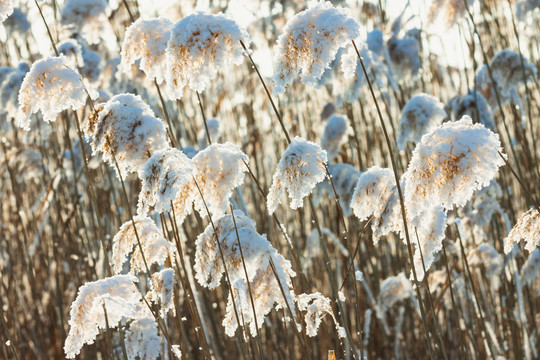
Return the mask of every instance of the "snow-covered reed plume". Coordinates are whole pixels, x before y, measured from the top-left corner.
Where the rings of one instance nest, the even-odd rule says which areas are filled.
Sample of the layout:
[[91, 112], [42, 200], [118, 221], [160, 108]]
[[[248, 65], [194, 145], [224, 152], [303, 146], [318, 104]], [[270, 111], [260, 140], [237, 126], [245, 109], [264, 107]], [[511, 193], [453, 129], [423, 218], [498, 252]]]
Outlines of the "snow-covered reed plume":
[[299, 74], [303, 83], [308, 84], [315, 84], [335, 57], [339, 49], [348, 44], [351, 40], [359, 36], [359, 24], [342, 9], [334, 8], [330, 1], [316, 3], [308, 9], [297, 14], [288, 21], [283, 32], [278, 39], [275, 54], [277, 63], [273, 80], [275, 93], [283, 93], [287, 85]]
[[520, 276], [522, 283], [526, 284], [530, 284], [540, 277], [540, 249], [537, 248], [529, 254], [529, 256], [526, 261], [521, 270]]
[[108, 162], [111, 166], [115, 167], [115, 159], [122, 174], [139, 171], [146, 162], [156, 151], [168, 148], [168, 143], [165, 126], [161, 120], [156, 118], [151, 108], [144, 102], [140, 96], [131, 94], [118, 94], [105, 103], [98, 105], [96, 110], [89, 118], [84, 129], [86, 137], [91, 140], [92, 149], [94, 153], [102, 153], [103, 159]]
[[191, 159], [196, 171], [195, 176], [179, 189], [173, 203], [174, 214], [178, 223], [182, 223], [186, 216], [192, 212], [193, 206], [203, 218], [209, 213], [214, 217], [219, 217], [227, 211], [232, 191], [243, 183], [247, 169], [244, 163], [249, 164], [249, 158], [234, 144], [227, 142], [223, 144], [214, 144], [199, 152]]
[[453, 120], [457, 120], [466, 115], [470, 116], [473, 120], [474, 123], [480, 123], [491, 130], [495, 131], [496, 127], [492, 116], [492, 112], [490, 107], [483, 95], [478, 91], [471, 90], [465, 95], [456, 95], [445, 104], [445, 109]]
[[142, 181], [142, 188], [139, 194], [138, 209], [138, 214], [146, 214], [149, 210], [154, 210], [159, 213], [171, 210], [171, 202], [175, 200], [179, 192], [191, 181], [197, 170], [191, 159], [189, 159], [182, 151], [172, 148], [156, 151], [142, 167], [139, 176]]
[[417, 76], [422, 65], [422, 62], [419, 55], [420, 45], [419, 40], [412, 35], [410, 36], [406, 35], [405, 37], [399, 38], [395, 35], [390, 38], [387, 43], [388, 52], [396, 75], [399, 80], [405, 80], [413, 78]]
[[131, 322], [125, 336], [125, 342], [128, 359], [137, 359], [154, 360], [158, 358], [161, 352], [161, 337], [158, 336], [157, 329], [157, 324], [153, 317], [144, 317], [146, 318], [137, 319]]
[[214, 79], [218, 70], [231, 64], [241, 64], [243, 60], [243, 51], [240, 41], [249, 47], [250, 40], [249, 35], [238, 23], [221, 13], [215, 14], [197, 12], [178, 21], [171, 30], [171, 35], [166, 50], [167, 78], [168, 94], [171, 99], [178, 99], [182, 97], [182, 91], [185, 85], [198, 92], [204, 91], [208, 82]]
[[106, 15], [107, 5], [107, 1], [103, 0], [67, 0], [61, 10], [62, 23], [66, 25], [73, 25], [78, 32], [82, 34], [85, 39], [91, 44], [97, 44], [104, 33], [110, 26]]
[[518, 52], [505, 49], [500, 51], [493, 57], [489, 63], [494, 83], [492, 81], [485, 64], [476, 75], [476, 80], [479, 90], [485, 97], [492, 109], [496, 109], [498, 105], [496, 94], [497, 90], [502, 106], [512, 100], [516, 104], [521, 105], [518, 93], [519, 89], [524, 87], [525, 81], [532, 82], [537, 75], [537, 70], [536, 66]]
[[150, 79], [154, 79], [159, 83], [164, 82], [167, 71], [167, 64], [165, 60], [165, 53], [174, 22], [166, 18], [154, 18], [152, 19], [138, 19], [128, 27], [125, 34], [121, 52], [121, 67], [123, 72], [129, 73], [131, 65], [140, 60], [140, 68]]
[[292, 141], [280, 160], [274, 173], [272, 185], [267, 197], [267, 206], [269, 214], [273, 214], [281, 201], [281, 198], [286, 189], [291, 200], [290, 207], [296, 209], [303, 206], [303, 198], [309, 195], [317, 184], [325, 179], [326, 175], [326, 171], [325, 167], [328, 160], [326, 151], [316, 144], [299, 137], [295, 137]]
[[357, 182], [351, 201], [350, 206], [354, 214], [361, 221], [367, 220], [373, 215], [375, 219], [370, 223], [373, 231], [373, 239], [376, 244], [381, 236], [387, 235], [390, 231], [399, 232], [402, 226], [401, 222], [400, 211], [397, 195], [397, 189], [394, 175], [391, 169], [374, 166], [362, 173]]
[[[136, 233], [132, 221], [130, 220], [123, 224], [118, 233], [114, 236], [111, 261], [113, 271], [118, 274], [123, 270], [123, 265], [127, 260], [129, 253], [131, 255], [130, 273], [143, 272], [147, 271], [145, 263], [149, 266], [155, 263], [162, 266], [169, 257], [174, 258], [174, 245], [166, 240], [160, 233], [154, 221], [148, 217], [144, 216], [137, 216], [133, 219], [136, 229]], [[141, 253], [138, 240], [139, 240], [144, 253]]]
[[508, 235], [504, 240], [504, 251], [507, 255], [511, 251], [515, 244], [520, 242], [521, 240], [525, 240], [525, 249], [532, 253], [537, 247], [540, 247], [540, 211], [537, 209], [530, 209], [530, 210], [521, 215], [516, 224]]
[[153, 274], [151, 278], [151, 288], [145, 297], [149, 301], [160, 306], [160, 314], [162, 318], [165, 318], [168, 312], [172, 311], [173, 316], [175, 314], [174, 299], [174, 292], [175, 274], [173, 268], [166, 268]]
[[341, 147], [347, 140], [347, 136], [350, 131], [349, 123], [349, 119], [344, 115], [334, 114], [328, 118], [324, 131], [324, 134], [321, 140], [321, 147], [327, 151], [328, 156], [328, 160], [332, 160], [334, 158], [340, 153]]
[[330, 315], [334, 322], [339, 338], [346, 338], [345, 328], [339, 326], [339, 324], [336, 319], [333, 312], [330, 299], [317, 292], [310, 294], [304, 294], [298, 295], [296, 299], [298, 307], [300, 311], [306, 311], [306, 314], [304, 318], [306, 325], [306, 334], [311, 337], [316, 336], [323, 317], [326, 315]]
[[478, 266], [482, 265], [485, 267], [486, 271], [487, 278], [491, 279], [494, 277], [499, 275], [503, 269], [504, 265], [504, 259], [502, 255], [498, 253], [496, 249], [491, 245], [487, 243], [482, 243], [476, 248], [467, 255], [468, 261], [471, 266]]
[[401, 114], [401, 118], [399, 126], [397, 143], [400, 150], [404, 149], [408, 142], [416, 143], [420, 142], [422, 136], [440, 125], [446, 116], [444, 109], [444, 105], [436, 98], [427, 94], [422, 93], [411, 97], [402, 110]]
[[25, 77], [20, 88], [18, 99], [19, 105], [19, 110], [17, 116], [17, 122], [20, 127], [29, 130], [30, 118], [31, 115], [41, 110], [44, 120], [48, 122], [54, 122], [61, 111], [68, 109], [76, 110], [84, 106], [88, 95], [85, 89], [79, 74], [69, 66], [67, 60], [64, 56], [44, 58], [34, 63]]
[[[135, 319], [143, 316], [149, 311], [141, 301], [142, 297], [135, 284], [139, 280], [133, 275], [117, 275], [111, 277], [87, 283], [79, 288], [77, 297], [71, 306], [69, 323], [70, 329], [64, 345], [64, 350], [67, 358], [71, 359], [78, 355], [83, 344], [92, 344], [100, 331], [106, 329], [107, 322], [109, 327], [116, 327], [123, 319]], [[105, 309], [107, 313], [107, 321], [105, 316]]]
[[416, 306], [416, 300], [411, 283], [402, 272], [396, 276], [392, 276], [386, 279], [381, 283], [379, 296], [377, 301], [376, 310], [376, 316], [380, 319], [384, 321], [386, 312], [397, 302], [411, 298]]
[[450, 210], [457, 206], [463, 206], [472, 196], [474, 191], [490, 184], [500, 166], [504, 165], [504, 161], [499, 155], [502, 150], [498, 135], [490, 131], [480, 124], [473, 124], [470, 117], [466, 116], [458, 121], [445, 123], [423, 136], [420, 143], [416, 147], [407, 171], [404, 176], [407, 185], [405, 191], [405, 201], [408, 207], [409, 216], [413, 217], [439, 203], [446, 209]]
[[[294, 312], [294, 294], [291, 287], [291, 279], [295, 274], [289, 261], [284, 258], [273, 248], [264, 235], [258, 234], [255, 227], [255, 222], [240, 211], [234, 211], [234, 215], [225, 215], [214, 222], [215, 232], [212, 224], [208, 225], [204, 232], [198, 236], [196, 243], [195, 268], [197, 281], [203, 286], [214, 289], [219, 285], [224, 274], [227, 270], [234, 298], [229, 295], [227, 306], [227, 313], [223, 322], [226, 334], [232, 337], [239, 326], [235, 315], [233, 301], [241, 319], [250, 327], [251, 335], [256, 336], [257, 331], [248, 286], [248, 279], [256, 312], [257, 326], [261, 327], [265, 317], [275, 305], [279, 308], [287, 308], [287, 304]], [[280, 283], [277, 282], [271, 263], [274, 267]], [[244, 269], [241, 254], [245, 263], [246, 271]], [[280, 288], [282, 288], [286, 298], [286, 302]]]
[[16, 6], [18, 5], [19, 1], [17, 0], [3, 0], [1, 1], [0, 2], [0, 23], [4, 22], [13, 12]]

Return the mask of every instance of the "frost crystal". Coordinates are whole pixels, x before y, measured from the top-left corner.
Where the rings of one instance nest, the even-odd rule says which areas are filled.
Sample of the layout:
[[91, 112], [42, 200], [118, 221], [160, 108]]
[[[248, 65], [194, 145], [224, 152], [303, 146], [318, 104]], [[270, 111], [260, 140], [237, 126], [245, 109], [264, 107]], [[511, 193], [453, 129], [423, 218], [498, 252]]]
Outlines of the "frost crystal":
[[286, 188], [291, 201], [290, 208], [295, 209], [303, 206], [302, 199], [311, 193], [316, 184], [324, 180], [326, 173], [327, 153], [316, 144], [303, 139], [299, 137], [295, 137], [292, 141], [280, 160], [273, 178], [273, 182], [267, 197], [267, 205], [269, 214], [273, 214], [280, 202], [280, 199]]
[[313, 337], [317, 335], [317, 331], [321, 323], [323, 317], [327, 314], [331, 316], [339, 333], [341, 333], [341, 329], [334, 315], [331, 305], [331, 300], [317, 292], [312, 294], [304, 294], [298, 295], [296, 299], [298, 307], [300, 311], [306, 311], [305, 319], [306, 325], [306, 333], [308, 336]]
[[156, 151], [143, 166], [139, 175], [142, 181], [142, 188], [139, 194], [138, 213], [145, 214], [152, 209], [159, 213], [171, 210], [171, 203], [188, 183], [192, 180], [192, 176], [196, 173], [196, 168], [192, 161], [182, 152], [173, 148]]
[[507, 255], [512, 249], [514, 244], [518, 243], [523, 239], [526, 243], [525, 247], [529, 252], [533, 252], [538, 247], [540, 247], [540, 213], [538, 209], [531, 209], [523, 214], [518, 220], [516, 224], [508, 235], [504, 240], [504, 251]]
[[151, 278], [151, 289], [146, 296], [147, 300], [160, 305], [160, 313], [162, 318], [165, 318], [168, 312], [172, 311], [173, 315], [175, 314], [174, 299], [174, 292], [175, 274], [173, 269], [167, 268], [153, 274]]
[[194, 206], [204, 218], [207, 214], [205, 203], [212, 216], [220, 216], [227, 211], [229, 203], [229, 199], [232, 195], [232, 191], [243, 183], [245, 175], [246, 167], [244, 163], [249, 163], [249, 158], [234, 144], [227, 142], [223, 144], [214, 144], [199, 152], [193, 159], [193, 163], [197, 169], [197, 173], [195, 178], [202, 194], [202, 198], [197, 188], [193, 186], [195, 195], [194, 200]]
[[498, 136], [480, 124], [473, 124], [470, 117], [466, 116], [461, 120], [444, 124], [423, 136], [421, 142], [416, 147], [407, 171], [404, 175], [407, 186], [405, 190], [405, 200], [410, 216], [414, 217], [425, 209], [429, 209], [435, 204], [440, 204], [446, 209], [450, 210], [457, 206], [463, 206], [472, 196], [474, 191], [488, 185], [504, 162], [499, 155], [502, 150]]
[[139, 171], [149, 158], [158, 150], [168, 148], [168, 143], [164, 125], [161, 120], [155, 117], [153, 111], [138, 95], [126, 94], [118, 94], [105, 103], [98, 105], [97, 109], [90, 117], [84, 129], [86, 137], [91, 140], [93, 153], [101, 152], [105, 161], [115, 168], [115, 159], [122, 174], [126, 172]]
[[107, 8], [107, 2], [104, 0], [67, 0], [61, 10], [62, 22], [64, 24], [73, 24], [90, 44], [97, 44], [100, 39], [100, 34], [107, 28], [108, 20], [105, 12]]
[[129, 359], [134, 359], [138, 358], [148, 360], [154, 360], [159, 357], [161, 348], [161, 339], [157, 333], [157, 324], [153, 318], [143, 318], [135, 320], [130, 324], [129, 329], [126, 331], [125, 338], [127, 354]]
[[218, 70], [232, 63], [239, 65], [243, 62], [243, 51], [240, 41], [249, 47], [250, 40], [249, 35], [233, 20], [222, 14], [212, 14], [201, 12], [197, 12], [178, 21], [171, 30], [171, 34], [166, 51], [168, 95], [173, 99], [182, 98], [182, 89], [187, 84], [192, 89], [199, 92], [204, 91], [208, 82], [214, 78]]
[[[129, 254], [133, 252], [131, 260], [130, 272], [141, 271], [146, 272], [145, 261], [149, 267], [154, 263], [162, 265], [170, 256], [174, 259], [174, 246], [161, 236], [157, 227], [153, 220], [145, 216], [136, 216], [134, 220], [137, 232], [136, 234], [131, 219], [123, 224], [118, 233], [114, 236], [113, 241], [111, 264], [115, 273], [120, 273]], [[137, 235], [143, 250], [143, 255], [141, 254], [137, 239]]]
[[536, 66], [518, 52], [511, 51], [506, 49], [500, 51], [493, 57], [489, 63], [494, 83], [492, 82], [486, 65], [485, 64], [477, 74], [476, 79], [479, 89], [492, 108], [497, 108], [498, 104], [496, 95], [497, 90], [502, 106], [512, 100], [517, 104], [521, 104], [518, 93], [518, 90], [525, 85], [525, 81], [532, 82], [537, 75], [537, 70]]
[[31, 115], [41, 110], [44, 120], [48, 122], [52, 122], [56, 120], [57, 115], [62, 111], [70, 108], [75, 110], [85, 105], [87, 97], [80, 75], [74, 70], [68, 66], [67, 59], [63, 56], [58, 57], [51, 57], [42, 59], [34, 63], [22, 82], [18, 97], [19, 109], [17, 116], [17, 123], [21, 127], [29, 131], [30, 117]]
[[[234, 211], [234, 221], [232, 215], [226, 215], [214, 222], [216, 228], [215, 233], [211, 223], [197, 239], [196, 244], [195, 266], [196, 278], [202, 286], [214, 289], [218, 286], [225, 271], [224, 260], [234, 295], [234, 301], [229, 294], [227, 309], [227, 313], [223, 322], [226, 334], [233, 337], [238, 325], [234, 310], [233, 301], [241, 319], [250, 327], [251, 335], [256, 336], [256, 330], [251, 301], [248, 285], [240, 251], [241, 246], [252, 293], [259, 328], [261, 327], [265, 317], [275, 305], [282, 308], [287, 307], [287, 302], [294, 311], [293, 304], [294, 294], [292, 290], [291, 277], [296, 276], [289, 261], [284, 258], [273, 248], [264, 235], [257, 234], [255, 223], [240, 211]], [[271, 263], [274, 267], [280, 283], [277, 282]], [[286, 304], [280, 286], [288, 299]], [[219, 246], [216, 241], [219, 241], [223, 255], [222, 260]]]
[[329, 1], [317, 3], [308, 9], [297, 14], [286, 23], [284, 33], [279, 36], [275, 56], [277, 60], [276, 71], [273, 77], [274, 93], [283, 93], [287, 85], [299, 74], [303, 83], [314, 84], [320, 79], [325, 70], [336, 56], [338, 49], [344, 46], [351, 40], [359, 36], [359, 24], [342, 9], [335, 8]]
[[156, 18], [152, 19], [137, 19], [126, 31], [122, 47], [121, 58], [122, 56], [121, 68], [124, 73], [130, 72], [130, 66], [140, 59], [140, 69], [151, 79], [155, 79], [159, 83], [163, 82], [165, 78], [167, 67], [165, 59], [165, 52], [172, 28], [174, 24], [169, 19], [163, 18]]
[[422, 93], [411, 98], [404, 107], [401, 113], [401, 120], [399, 126], [397, 143], [400, 150], [403, 150], [409, 141], [415, 144], [419, 142], [424, 134], [432, 130], [441, 124], [446, 115], [443, 104], [435, 97]]
[[138, 281], [135, 276], [127, 275], [117, 275], [115, 276], [92, 282], [87, 283], [80, 287], [76, 300], [72, 303], [69, 322], [70, 328], [69, 334], [65, 342], [64, 349], [67, 359], [75, 358], [84, 344], [92, 344], [99, 333], [100, 329], [105, 329], [106, 325], [104, 305], [107, 312], [107, 319], [110, 327], [115, 327], [122, 319], [129, 318], [135, 318], [141, 310], [141, 295], [134, 283]]
[[18, 5], [19, 1], [20, 0], [3, 0], [1, 1], [0, 2], [0, 23], [7, 19], [13, 12], [14, 8]]
[[347, 137], [349, 130], [349, 121], [347, 117], [343, 115], [333, 114], [335, 115], [330, 116], [326, 124], [323, 137], [321, 141], [321, 147], [326, 150], [328, 155], [328, 159], [331, 160], [338, 155], [342, 145], [347, 141]]

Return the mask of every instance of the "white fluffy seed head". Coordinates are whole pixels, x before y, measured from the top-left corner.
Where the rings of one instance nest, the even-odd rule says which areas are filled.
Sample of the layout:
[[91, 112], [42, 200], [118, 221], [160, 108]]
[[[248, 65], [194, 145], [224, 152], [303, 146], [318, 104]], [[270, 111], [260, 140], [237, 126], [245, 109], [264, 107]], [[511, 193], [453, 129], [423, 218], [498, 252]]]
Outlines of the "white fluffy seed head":
[[208, 82], [215, 77], [218, 69], [233, 64], [241, 64], [243, 60], [243, 51], [240, 41], [244, 41], [245, 47], [249, 46], [250, 39], [245, 29], [241, 28], [238, 23], [221, 13], [215, 14], [197, 12], [178, 21], [171, 30], [171, 34], [166, 51], [167, 75], [166, 79], [167, 83], [168, 94], [171, 99], [178, 99], [182, 97], [182, 91], [185, 85], [198, 92], [204, 91]]
[[449, 211], [456, 206], [463, 206], [472, 196], [474, 191], [488, 185], [497, 173], [499, 167], [504, 165], [504, 160], [499, 155], [502, 151], [499, 136], [487, 129], [482, 124], [473, 124], [470, 117], [466, 116], [461, 120], [454, 122], [447, 122], [423, 136], [420, 143], [416, 147], [407, 171], [404, 175], [407, 186], [405, 192], [405, 200], [410, 216], [414, 216], [438, 203]]
[[155, 18], [151, 19], [138, 19], [128, 27], [125, 34], [121, 54], [121, 67], [123, 72], [128, 73], [131, 71], [130, 66], [140, 59], [140, 68], [146, 75], [149, 79], [155, 79], [158, 83], [162, 83], [165, 79], [167, 67], [165, 59], [165, 53], [173, 25], [172, 21], [166, 18]]
[[196, 174], [197, 170], [191, 159], [189, 159], [182, 151], [172, 148], [156, 151], [142, 167], [139, 176], [142, 181], [142, 188], [139, 194], [138, 209], [138, 214], [147, 214], [150, 210], [154, 210], [159, 213], [165, 212], [171, 210], [171, 203], [188, 183], [192, 181], [192, 177]]
[[423, 93], [414, 96], [408, 101], [402, 110], [401, 114], [401, 118], [398, 131], [398, 137], [397, 141], [399, 149], [403, 151], [408, 141], [415, 144], [419, 142], [424, 134], [432, 130], [441, 124], [446, 115], [443, 104], [435, 97]]
[[140, 96], [131, 94], [118, 94], [105, 103], [98, 105], [95, 111], [89, 118], [84, 129], [85, 136], [91, 140], [91, 146], [94, 153], [101, 152], [104, 160], [117, 170], [115, 160], [121, 173], [140, 171], [142, 167], [155, 152], [169, 147], [164, 124], [161, 120], [155, 117], [151, 108], [144, 102]]
[[308, 9], [297, 14], [287, 22], [282, 35], [278, 38], [275, 53], [275, 57], [277, 61], [276, 69], [273, 79], [275, 93], [283, 93], [287, 85], [299, 74], [303, 83], [315, 84], [321, 77], [324, 71], [335, 57], [339, 48], [343, 47], [352, 39], [356, 38], [359, 34], [359, 24], [342, 9], [335, 8], [329, 1], [317, 3]]
[[533, 252], [538, 247], [540, 247], [540, 211], [537, 209], [531, 209], [520, 216], [516, 224], [508, 235], [504, 240], [504, 251], [506, 254], [510, 253], [515, 244], [520, 242], [521, 240], [525, 240], [525, 247], [529, 252]]
[[302, 199], [311, 193], [314, 187], [326, 177], [326, 171], [325, 167], [328, 160], [326, 151], [316, 144], [299, 137], [295, 137], [292, 141], [280, 160], [273, 178], [273, 182], [267, 197], [267, 206], [269, 214], [273, 214], [281, 201], [281, 197], [286, 189], [291, 200], [290, 208], [295, 209], [303, 206]]
[[17, 122], [20, 127], [29, 130], [30, 118], [31, 115], [41, 110], [44, 120], [48, 122], [55, 121], [59, 113], [64, 110], [69, 109], [77, 110], [85, 105], [87, 97], [80, 75], [74, 70], [70, 68], [66, 58], [62, 55], [59, 57], [51, 57], [42, 59], [34, 63], [24, 79], [20, 88], [18, 99], [19, 105], [19, 110], [17, 116]]

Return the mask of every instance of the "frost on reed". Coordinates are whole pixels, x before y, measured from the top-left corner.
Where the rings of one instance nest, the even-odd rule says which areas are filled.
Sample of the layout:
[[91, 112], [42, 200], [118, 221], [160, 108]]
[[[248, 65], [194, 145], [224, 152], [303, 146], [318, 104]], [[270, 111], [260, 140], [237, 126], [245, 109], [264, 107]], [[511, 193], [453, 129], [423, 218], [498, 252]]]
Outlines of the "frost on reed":
[[445, 104], [445, 109], [453, 120], [457, 120], [466, 115], [470, 116], [473, 120], [474, 123], [480, 123], [491, 130], [495, 131], [496, 127], [492, 116], [492, 112], [490, 107], [483, 95], [478, 91], [471, 90], [465, 95], [456, 95]]
[[62, 23], [66, 25], [72, 24], [84, 37], [90, 44], [96, 44], [100, 41], [101, 34], [106, 29], [109, 24], [106, 14], [107, 5], [107, 1], [103, 0], [67, 0], [61, 10]]
[[423, 136], [413, 152], [412, 158], [407, 171], [404, 176], [407, 185], [405, 191], [405, 201], [408, 206], [409, 215], [414, 218], [423, 211], [429, 209], [435, 204], [440, 204], [446, 209], [450, 210], [457, 206], [463, 206], [472, 196], [474, 191], [488, 185], [504, 162], [499, 155], [502, 150], [498, 135], [490, 131], [480, 124], [473, 124], [469, 115], [456, 122], [447, 122]]
[[332, 160], [334, 158], [338, 155], [342, 145], [347, 141], [347, 136], [349, 132], [349, 119], [344, 115], [333, 114], [335, 115], [330, 116], [326, 124], [323, 137], [321, 140], [321, 147], [327, 151], [328, 156], [328, 160]]
[[186, 84], [192, 89], [198, 92], [204, 91], [208, 82], [215, 78], [216, 74], [219, 69], [231, 64], [241, 64], [243, 60], [243, 51], [240, 41], [249, 47], [250, 39], [246, 31], [233, 20], [221, 13], [215, 14], [197, 12], [178, 21], [172, 28], [166, 51], [167, 77], [168, 94], [171, 99], [178, 99], [182, 97], [182, 90]]
[[153, 111], [138, 95], [128, 94], [118, 94], [105, 103], [98, 105], [96, 110], [91, 115], [84, 129], [86, 137], [91, 140], [91, 144], [94, 154], [101, 152], [104, 160], [114, 167], [116, 161], [121, 173], [139, 171], [149, 158], [158, 150], [168, 148], [168, 142], [164, 125], [161, 120], [155, 117]]
[[128, 359], [137, 359], [154, 360], [159, 357], [161, 350], [161, 339], [158, 335], [157, 330], [157, 324], [154, 319], [155, 318], [143, 318], [132, 321], [125, 335], [125, 342]]
[[323, 317], [328, 314], [332, 317], [339, 337], [344, 338], [347, 336], [344, 328], [339, 326], [339, 324], [336, 319], [333, 312], [330, 299], [317, 292], [312, 294], [304, 294], [298, 295], [296, 299], [298, 307], [300, 311], [306, 311], [306, 314], [304, 318], [306, 325], [306, 334], [311, 337], [316, 336]]
[[392, 38], [388, 40], [387, 45], [390, 58], [396, 75], [399, 80], [407, 80], [416, 77], [418, 74], [422, 64], [419, 53], [420, 48], [420, 44], [418, 39], [412, 36], [407, 36], [400, 38], [394, 35]]
[[537, 70], [536, 66], [518, 52], [505, 49], [500, 51], [493, 57], [489, 63], [493, 79], [489, 75], [488, 69], [485, 64], [476, 75], [476, 80], [478, 88], [493, 109], [498, 107], [496, 92], [498, 92], [500, 103], [503, 105], [511, 101], [518, 105], [522, 104], [517, 91], [525, 85], [525, 81], [532, 82], [537, 75]]
[[309, 195], [317, 184], [325, 179], [326, 173], [327, 153], [316, 144], [299, 137], [295, 137], [292, 141], [280, 160], [274, 173], [272, 185], [267, 197], [267, 206], [269, 214], [273, 214], [280, 202], [281, 197], [286, 189], [291, 200], [290, 207], [296, 209], [303, 206], [303, 198]]
[[[196, 243], [195, 268], [196, 278], [201, 285], [210, 289], [215, 289], [220, 283], [226, 270], [235, 299], [229, 294], [227, 306], [227, 312], [223, 321], [226, 334], [233, 337], [238, 325], [234, 309], [233, 302], [243, 322], [250, 327], [251, 335], [255, 337], [257, 332], [248, 285], [248, 279], [255, 308], [258, 328], [261, 327], [265, 317], [275, 305], [277, 309], [290, 307], [294, 312], [294, 294], [292, 290], [291, 277], [295, 276], [290, 263], [273, 248], [264, 235], [258, 234], [255, 227], [255, 222], [239, 211], [234, 211], [234, 220], [232, 215], [225, 215], [214, 222], [215, 232], [212, 224], [208, 225], [204, 232], [198, 236]], [[243, 266], [240, 247], [245, 261], [246, 271]], [[274, 274], [271, 263], [274, 267], [277, 274]], [[283, 289], [287, 303], [284, 298], [281, 289]]]
[[200, 152], [193, 158], [193, 162], [196, 167], [197, 171], [195, 178], [202, 194], [202, 199], [197, 188], [194, 188], [195, 193], [194, 206], [203, 217], [207, 215], [206, 206], [213, 216], [220, 216], [228, 210], [229, 199], [232, 195], [232, 191], [244, 182], [246, 167], [244, 163], [249, 163], [249, 159], [247, 155], [240, 150], [236, 145], [227, 142], [223, 144], [213, 144]]
[[160, 313], [162, 318], [165, 318], [167, 313], [171, 310], [173, 315], [175, 314], [174, 299], [174, 291], [175, 275], [174, 270], [170, 268], [167, 268], [153, 274], [151, 278], [151, 290], [146, 295], [147, 300], [157, 305], [160, 305]]
[[[136, 277], [131, 275], [118, 275], [111, 277], [87, 283], [79, 288], [77, 297], [71, 306], [69, 323], [70, 327], [69, 333], [64, 346], [66, 357], [70, 359], [78, 355], [83, 345], [93, 343], [100, 330], [105, 329], [108, 321], [109, 327], [116, 327], [118, 323], [124, 319], [131, 319], [139, 317], [147, 309], [141, 302], [141, 294], [134, 283], [138, 281]], [[105, 309], [107, 313], [107, 323], [105, 316]]]
[[446, 116], [444, 109], [444, 105], [436, 98], [427, 94], [421, 93], [411, 98], [406, 104], [402, 110], [401, 115], [401, 120], [399, 126], [397, 143], [400, 150], [404, 149], [408, 142], [416, 143], [420, 142], [422, 136], [440, 125]]
[[416, 300], [411, 283], [402, 272], [398, 275], [387, 278], [381, 283], [379, 297], [376, 306], [376, 314], [378, 318], [384, 321], [386, 312], [397, 302], [411, 298], [416, 306]]
[[192, 161], [182, 151], [172, 148], [156, 151], [142, 167], [139, 176], [142, 181], [142, 188], [139, 194], [138, 209], [138, 214], [147, 214], [150, 210], [154, 210], [159, 213], [165, 212], [171, 210], [171, 202], [175, 200], [177, 196], [186, 185], [192, 180], [192, 176], [196, 174], [196, 168]]
[[284, 31], [277, 40], [278, 43], [275, 50], [276, 68], [273, 80], [275, 93], [284, 93], [286, 86], [299, 74], [303, 83], [308, 84], [316, 84], [317, 80], [321, 78], [325, 70], [334, 59], [339, 49], [347, 44], [359, 35], [359, 24], [342, 9], [335, 8], [329, 1], [317, 3], [308, 9], [297, 14], [289, 20], [285, 26]]
[[171, 30], [174, 25], [172, 21], [166, 18], [156, 18], [152, 19], [138, 19], [128, 27], [125, 34], [121, 52], [121, 68], [124, 73], [129, 73], [131, 65], [140, 59], [140, 68], [150, 79], [154, 79], [159, 83], [164, 82], [167, 71], [167, 65], [165, 59], [165, 53], [170, 36]]
[[0, 113], [6, 113], [9, 117], [16, 118], [19, 110], [19, 104], [18, 95], [24, 79], [30, 69], [27, 63], [23, 62], [18, 65], [17, 68], [10, 70], [0, 82], [0, 104], [1, 106]]
[[84, 61], [82, 55], [82, 46], [74, 39], [66, 39], [57, 44], [57, 50], [60, 54], [64, 55], [69, 62], [70, 67], [76, 68], [82, 66]]
[[381, 236], [387, 235], [390, 231], [399, 232], [402, 226], [400, 214], [401, 210], [399, 207], [396, 184], [394, 175], [391, 169], [373, 166], [361, 175], [358, 180], [351, 201], [350, 206], [354, 214], [361, 221], [368, 220], [372, 215], [375, 219], [370, 223], [373, 231], [373, 239], [376, 244]]
[[540, 247], [540, 213], [538, 209], [531, 209], [520, 216], [516, 224], [508, 235], [504, 240], [504, 251], [506, 254], [510, 253], [515, 244], [520, 242], [521, 240], [525, 240], [525, 249], [532, 253], [537, 247]]
[[19, 1], [17, 0], [1, 0], [0, 3], [0, 23], [2, 22], [12, 14], [16, 6], [18, 5]]
[[[136, 216], [133, 220], [135, 221], [136, 233], [131, 219], [122, 225], [118, 233], [114, 236], [111, 261], [113, 271], [118, 274], [123, 270], [123, 265], [127, 261], [129, 253], [131, 256], [130, 273], [141, 272], [146, 272], [145, 260], [148, 267], [155, 263], [162, 266], [169, 257], [174, 258], [174, 246], [161, 235], [154, 221], [148, 217], [144, 216]], [[143, 253], [140, 252], [142, 246]], [[138, 240], [140, 241], [140, 248]]]
[[241, 185], [244, 182], [246, 167], [244, 163], [249, 164], [249, 157], [241, 151], [236, 145], [227, 142], [223, 144], [214, 144], [199, 152], [193, 157], [192, 162], [196, 169], [196, 173], [186, 185], [180, 188], [173, 202], [174, 214], [178, 223], [182, 223], [186, 216], [191, 214], [193, 205], [202, 217], [208, 216], [208, 211], [214, 217], [219, 217], [227, 211], [230, 198], [234, 189]]
[[41, 110], [44, 120], [48, 122], [53, 122], [61, 111], [68, 109], [76, 110], [84, 106], [88, 95], [85, 90], [80, 76], [76, 71], [69, 67], [66, 57], [61, 56], [59, 57], [50, 57], [42, 59], [34, 63], [22, 82], [18, 97], [19, 109], [17, 116], [17, 123], [21, 127], [29, 131], [30, 119], [31, 115]]

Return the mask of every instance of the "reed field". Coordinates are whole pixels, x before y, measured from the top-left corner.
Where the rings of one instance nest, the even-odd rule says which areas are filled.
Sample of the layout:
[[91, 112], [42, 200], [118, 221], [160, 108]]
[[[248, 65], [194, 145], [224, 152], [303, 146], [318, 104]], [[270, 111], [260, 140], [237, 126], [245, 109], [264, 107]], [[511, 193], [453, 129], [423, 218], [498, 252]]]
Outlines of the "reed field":
[[0, 0], [0, 359], [221, 359], [528, 359], [540, 359], [540, 45], [540, 1], [530, 0], [347, 0], [343, 1], [253, 0]]

